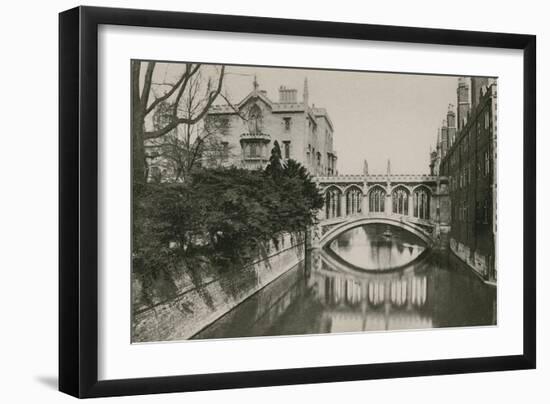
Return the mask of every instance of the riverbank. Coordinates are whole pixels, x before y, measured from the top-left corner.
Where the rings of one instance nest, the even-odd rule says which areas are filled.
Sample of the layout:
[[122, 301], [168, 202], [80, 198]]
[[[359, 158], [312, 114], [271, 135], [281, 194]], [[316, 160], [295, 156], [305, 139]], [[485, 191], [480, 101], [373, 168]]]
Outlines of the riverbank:
[[145, 309], [135, 310], [133, 318], [132, 342], [146, 342], [176, 340], [184, 340], [190, 338], [283, 274], [305, 258], [305, 240], [302, 234], [294, 234], [284, 233], [279, 236], [276, 242], [271, 242], [266, 245], [263, 254], [259, 254], [257, 259], [242, 268], [232, 270], [218, 277], [208, 279], [204, 282], [192, 284], [181, 282], [178, 292], [174, 298]]

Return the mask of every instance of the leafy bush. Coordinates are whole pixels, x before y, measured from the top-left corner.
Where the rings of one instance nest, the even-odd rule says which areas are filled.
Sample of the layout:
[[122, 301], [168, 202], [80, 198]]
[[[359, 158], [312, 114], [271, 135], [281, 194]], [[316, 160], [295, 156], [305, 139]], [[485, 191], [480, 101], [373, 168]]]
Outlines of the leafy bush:
[[[225, 263], [245, 263], [258, 253], [258, 248], [281, 232], [301, 232], [312, 224], [315, 210], [323, 207], [323, 200], [305, 168], [291, 159], [282, 166], [276, 155], [264, 172], [233, 168], [200, 169], [192, 173], [184, 183], [162, 184], [136, 184], [134, 188], [133, 223], [133, 272], [147, 284], [153, 286], [158, 279], [165, 279], [167, 274], [177, 273], [179, 263], [192, 257], [206, 257], [213, 265]], [[165, 292], [173, 289], [164, 285]], [[280, 165], [276, 170], [274, 164]]]

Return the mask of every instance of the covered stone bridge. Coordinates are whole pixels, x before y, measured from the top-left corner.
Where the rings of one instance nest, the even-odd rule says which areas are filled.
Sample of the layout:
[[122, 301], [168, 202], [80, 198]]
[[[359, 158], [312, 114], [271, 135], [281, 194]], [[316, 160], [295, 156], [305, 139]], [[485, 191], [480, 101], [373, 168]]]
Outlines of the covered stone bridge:
[[439, 244], [442, 232], [446, 234], [450, 220], [450, 210], [448, 190], [448, 181], [446, 177], [418, 174], [398, 174], [370, 175], [347, 175], [320, 177], [313, 178], [324, 198], [324, 207], [319, 211], [317, 219], [318, 223], [314, 230], [312, 241], [314, 247], [321, 247], [338, 235], [354, 227], [369, 223], [381, 223], [401, 227], [420, 237], [429, 245]]

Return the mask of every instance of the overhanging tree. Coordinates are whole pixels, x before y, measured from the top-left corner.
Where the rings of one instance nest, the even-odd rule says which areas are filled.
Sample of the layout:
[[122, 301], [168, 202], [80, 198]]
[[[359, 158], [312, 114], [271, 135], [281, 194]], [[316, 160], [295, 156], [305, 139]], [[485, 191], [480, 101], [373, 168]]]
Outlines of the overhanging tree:
[[[225, 70], [225, 66], [221, 65], [214, 81], [209, 79], [205, 82], [201, 78], [202, 64], [184, 63], [181, 73], [171, 82], [163, 83], [157, 83], [153, 81], [156, 63], [133, 60], [131, 72], [132, 94], [132, 115], [133, 177], [135, 182], [143, 184], [146, 180], [146, 163], [145, 142], [149, 140], [160, 139], [173, 131], [181, 125], [185, 125], [188, 129], [202, 122], [216, 98], [220, 95], [222, 89]], [[147, 119], [161, 104], [170, 106], [169, 111], [165, 113], [161, 124], [152, 128], [148, 128]], [[189, 143], [195, 146], [200, 145], [202, 141], [200, 137]], [[155, 95], [154, 87], [166, 89], [159, 95]], [[193, 133], [189, 132], [190, 139]]]

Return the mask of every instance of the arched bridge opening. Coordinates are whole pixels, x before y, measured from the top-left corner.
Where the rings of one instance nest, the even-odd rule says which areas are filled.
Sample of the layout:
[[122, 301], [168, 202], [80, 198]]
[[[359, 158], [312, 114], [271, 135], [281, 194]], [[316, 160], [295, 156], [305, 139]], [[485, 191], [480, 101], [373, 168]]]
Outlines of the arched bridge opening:
[[[380, 224], [397, 227], [412, 233], [424, 242], [428, 248], [432, 247], [434, 242], [432, 234], [428, 226], [417, 223], [407, 220], [408, 218], [400, 215], [390, 216], [383, 215], [374, 216], [363, 216], [349, 217], [343, 221], [332, 223], [325, 223], [326, 228], [321, 230], [322, 234], [318, 242], [318, 246], [322, 248], [341, 234], [356, 227], [371, 224]], [[324, 224], [320, 224], [322, 228]]]

